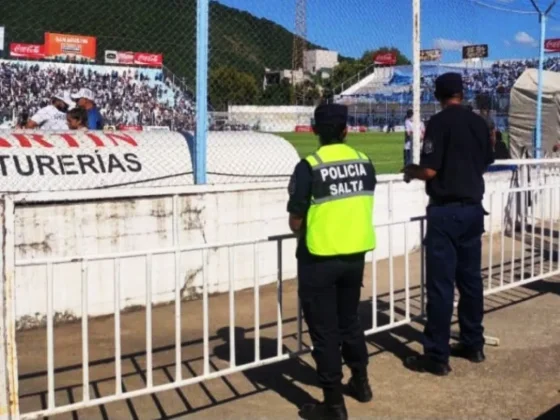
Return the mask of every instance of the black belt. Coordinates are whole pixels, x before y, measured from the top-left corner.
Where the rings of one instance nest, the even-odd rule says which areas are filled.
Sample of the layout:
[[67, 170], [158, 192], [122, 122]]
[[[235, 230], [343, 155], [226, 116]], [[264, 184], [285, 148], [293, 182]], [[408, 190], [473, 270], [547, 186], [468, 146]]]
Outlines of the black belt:
[[468, 206], [481, 205], [481, 202], [477, 202], [472, 200], [440, 200], [432, 198], [430, 198], [429, 203], [430, 206], [445, 207], [461, 207]]

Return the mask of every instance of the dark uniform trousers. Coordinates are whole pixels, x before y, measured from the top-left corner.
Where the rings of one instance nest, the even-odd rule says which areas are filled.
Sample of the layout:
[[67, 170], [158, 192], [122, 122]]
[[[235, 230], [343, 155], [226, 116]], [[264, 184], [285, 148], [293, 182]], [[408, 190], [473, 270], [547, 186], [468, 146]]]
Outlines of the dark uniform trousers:
[[483, 287], [481, 271], [481, 237], [484, 231], [484, 210], [482, 205], [451, 204], [440, 206], [430, 205], [427, 210], [427, 234], [425, 240], [426, 249], [427, 291], [427, 323], [425, 329], [424, 353], [430, 358], [441, 363], [448, 363], [450, 351], [450, 326], [453, 313], [455, 282], [460, 295], [458, 315], [461, 334], [460, 339], [463, 344], [475, 350], [482, 349], [484, 343], [482, 322], [483, 318]]
[[366, 375], [368, 358], [364, 334], [358, 313], [364, 268], [364, 257], [357, 258], [341, 257], [314, 261], [298, 260], [299, 297], [301, 301], [303, 312], [314, 348], [312, 354], [316, 364], [319, 381], [325, 393], [325, 399], [335, 403], [342, 398], [341, 390], [342, 370], [341, 356], [352, 371], [353, 375]]

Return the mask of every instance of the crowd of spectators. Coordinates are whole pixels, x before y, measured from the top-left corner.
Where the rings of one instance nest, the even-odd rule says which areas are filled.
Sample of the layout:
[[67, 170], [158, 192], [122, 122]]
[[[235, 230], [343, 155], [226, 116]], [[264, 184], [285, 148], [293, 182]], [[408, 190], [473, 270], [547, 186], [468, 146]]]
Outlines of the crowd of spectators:
[[174, 130], [183, 129], [192, 130], [194, 125], [194, 108], [192, 95], [185, 89], [174, 84], [160, 72], [152, 79], [139, 69], [125, 68], [120, 71], [111, 71], [101, 72], [80, 64], [63, 67], [55, 65], [43, 66], [4, 61], [0, 65], [0, 123], [15, 122], [20, 115], [25, 114], [31, 116], [43, 107], [49, 104], [54, 93], [63, 91], [73, 93], [82, 88], [92, 89], [95, 95], [95, 101], [103, 116], [106, 125], [155, 126], [167, 126]]
[[[479, 93], [488, 93], [493, 99], [493, 108], [499, 111], [507, 107], [509, 94], [516, 81], [527, 68], [538, 68], [539, 59], [528, 59], [526, 60], [513, 60], [494, 62], [490, 68], [475, 69], [471, 68], [463, 70], [463, 79], [467, 96], [470, 100]], [[425, 93], [433, 93], [435, 79], [437, 78], [437, 74], [430, 76], [424, 76], [422, 80], [422, 88]], [[545, 60], [544, 65], [544, 70], [556, 71], [560, 71], [560, 57], [552, 57]]]

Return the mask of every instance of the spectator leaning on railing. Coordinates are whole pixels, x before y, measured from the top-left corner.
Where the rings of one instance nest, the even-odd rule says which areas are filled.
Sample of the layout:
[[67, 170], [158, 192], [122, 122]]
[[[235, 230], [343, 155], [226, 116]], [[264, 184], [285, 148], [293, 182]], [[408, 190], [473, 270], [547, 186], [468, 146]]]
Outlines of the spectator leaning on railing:
[[32, 116], [26, 123], [25, 128], [31, 129], [38, 128], [45, 130], [63, 130], [67, 128], [66, 117], [67, 111], [75, 105], [70, 98], [65, 94], [60, 93], [53, 96], [51, 104], [44, 107]]

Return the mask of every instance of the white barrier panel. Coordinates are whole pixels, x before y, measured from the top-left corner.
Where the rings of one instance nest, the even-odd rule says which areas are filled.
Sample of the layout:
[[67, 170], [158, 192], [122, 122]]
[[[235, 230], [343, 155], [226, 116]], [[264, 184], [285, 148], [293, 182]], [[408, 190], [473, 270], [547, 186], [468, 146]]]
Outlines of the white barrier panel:
[[191, 158], [185, 137], [178, 133], [94, 132], [40, 132], [28, 130], [0, 133], [0, 172], [3, 178], [1, 189], [6, 192], [59, 191], [93, 189], [123, 186], [139, 186], [148, 181], [167, 180], [192, 174]]
[[[137, 187], [161, 187], [194, 185], [193, 162], [194, 138], [192, 133], [182, 133], [160, 130], [141, 132], [104, 132], [98, 131], [46, 132], [26, 130], [0, 133], [0, 173], [3, 177], [0, 192], [42, 192]], [[207, 179], [209, 184], [270, 182], [279, 181], [286, 182], [300, 158], [294, 147], [283, 138], [270, 134], [250, 132], [210, 132], [207, 141]]]

